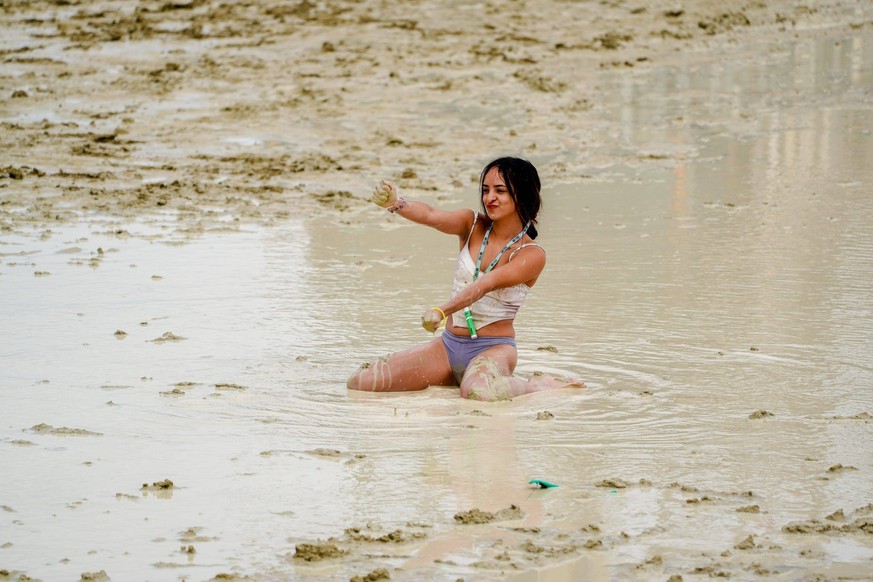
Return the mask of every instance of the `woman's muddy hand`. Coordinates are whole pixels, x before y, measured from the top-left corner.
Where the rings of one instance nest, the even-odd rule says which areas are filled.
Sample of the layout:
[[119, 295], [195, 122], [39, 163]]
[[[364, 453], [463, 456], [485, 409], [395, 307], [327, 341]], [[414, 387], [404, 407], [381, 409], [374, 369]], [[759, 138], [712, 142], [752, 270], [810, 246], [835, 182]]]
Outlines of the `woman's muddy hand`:
[[442, 314], [439, 310], [433, 309], [428, 309], [422, 316], [422, 327], [426, 330], [434, 334], [438, 328], [442, 325], [444, 319]]
[[391, 206], [396, 202], [397, 196], [396, 186], [392, 183], [382, 179], [375, 188], [371, 197], [371, 201], [378, 206], [385, 208]]

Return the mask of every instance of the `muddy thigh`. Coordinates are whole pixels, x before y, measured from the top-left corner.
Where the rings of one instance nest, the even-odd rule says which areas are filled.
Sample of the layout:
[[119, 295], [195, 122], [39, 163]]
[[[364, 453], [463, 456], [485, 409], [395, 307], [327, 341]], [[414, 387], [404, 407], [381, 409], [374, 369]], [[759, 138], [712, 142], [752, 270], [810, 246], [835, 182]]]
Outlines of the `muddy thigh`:
[[498, 345], [484, 351], [470, 362], [461, 382], [461, 396], [473, 400], [490, 401], [511, 400], [513, 395], [512, 384], [512, 374], [517, 362], [517, 352], [514, 347], [507, 345]]

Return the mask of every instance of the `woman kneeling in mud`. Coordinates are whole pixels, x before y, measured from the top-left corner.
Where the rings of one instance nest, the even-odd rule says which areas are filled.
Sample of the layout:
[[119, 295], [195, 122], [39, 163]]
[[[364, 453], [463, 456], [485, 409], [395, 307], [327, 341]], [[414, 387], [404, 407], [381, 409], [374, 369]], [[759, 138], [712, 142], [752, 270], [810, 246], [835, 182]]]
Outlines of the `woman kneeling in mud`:
[[348, 382], [349, 389], [369, 391], [412, 391], [434, 386], [460, 386], [461, 397], [487, 401], [506, 399], [525, 394], [568, 386], [583, 387], [582, 381], [567, 381], [537, 372], [526, 381], [513, 376], [517, 355], [513, 321], [518, 310], [545, 267], [546, 257], [543, 248], [535, 243], [537, 215], [541, 205], [539, 176], [534, 166], [524, 159], [504, 157], [487, 164], [480, 175], [482, 213], [472, 210], [443, 211], [422, 202], [403, 199], [391, 182], [382, 181], [376, 188], [372, 198], [374, 203], [406, 219], [458, 237], [460, 245], [451, 297], [447, 302], [429, 309], [422, 315], [422, 326], [432, 333], [445, 324], [444, 334], [429, 343], [398, 352], [358, 369]]

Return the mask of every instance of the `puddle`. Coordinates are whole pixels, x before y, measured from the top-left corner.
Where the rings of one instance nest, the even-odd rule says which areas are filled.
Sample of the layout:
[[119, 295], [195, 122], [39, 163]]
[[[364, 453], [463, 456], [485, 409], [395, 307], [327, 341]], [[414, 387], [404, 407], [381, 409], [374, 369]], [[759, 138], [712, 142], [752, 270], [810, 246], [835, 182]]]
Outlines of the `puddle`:
[[[574, 117], [536, 162], [552, 169], [540, 230], [549, 265], [518, 317], [519, 374], [540, 370], [581, 376], [590, 387], [489, 404], [461, 401], [451, 388], [388, 396], [347, 393], [344, 381], [359, 363], [430, 338], [418, 325], [421, 310], [446, 298], [456, 241], [389, 218], [350, 195], [311, 199], [291, 185], [279, 200], [261, 192], [229, 192], [194, 212], [195, 203], [114, 214], [69, 204], [78, 219], [17, 224], [0, 237], [2, 431], [3, 567], [48, 579], [103, 569], [119, 580], [235, 572], [284, 579], [348, 577], [387, 567], [393, 579], [447, 578], [528, 580], [666, 578], [673, 574], [750, 576], [863, 575], [873, 556], [873, 540], [861, 533], [787, 534], [782, 527], [844, 511], [848, 521], [862, 518], [873, 499], [870, 458], [873, 368], [873, 237], [870, 232], [873, 143], [873, 35], [863, 29], [849, 34], [755, 43], [737, 50], [749, 59], [673, 57], [655, 66], [597, 72], [596, 113], [573, 131]], [[295, 545], [333, 538], [345, 557], [319, 566], [294, 561]], [[524, 517], [480, 525], [458, 525], [452, 515], [474, 509], [496, 513], [515, 504]], [[440, 201], [447, 207], [475, 206], [475, 188], [464, 180]], [[470, 124], [502, 124], [502, 109], [469, 104]], [[224, 137], [214, 142], [257, 149], [267, 137]], [[89, 432], [86, 439], [30, 430], [40, 424]], [[170, 479], [174, 489], [159, 495], [141, 486]], [[530, 490], [532, 477], [559, 484], [556, 489]], [[272, 173], [272, 162], [254, 159], [251, 172]], [[134, 182], [158, 188], [145, 169]], [[482, 106], [493, 118], [475, 122]], [[329, 162], [308, 157], [309, 168]]]

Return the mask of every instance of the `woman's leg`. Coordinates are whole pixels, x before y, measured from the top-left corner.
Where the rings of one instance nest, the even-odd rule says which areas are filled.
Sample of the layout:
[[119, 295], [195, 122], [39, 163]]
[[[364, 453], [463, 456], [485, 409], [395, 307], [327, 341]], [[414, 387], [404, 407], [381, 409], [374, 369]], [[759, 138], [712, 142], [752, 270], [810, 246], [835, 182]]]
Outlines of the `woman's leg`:
[[463, 398], [486, 401], [509, 400], [516, 396], [565, 387], [585, 387], [581, 380], [567, 380], [536, 372], [526, 381], [512, 375], [517, 362], [517, 353], [515, 347], [508, 345], [498, 345], [487, 349], [472, 360], [468, 366], [462, 379], [460, 393]]
[[456, 386], [457, 384], [451, 371], [448, 356], [440, 338], [436, 338], [431, 342], [383, 357], [370, 364], [364, 364], [350, 378], [347, 383], [348, 389], [367, 391], [404, 391], [421, 390], [431, 386]]

